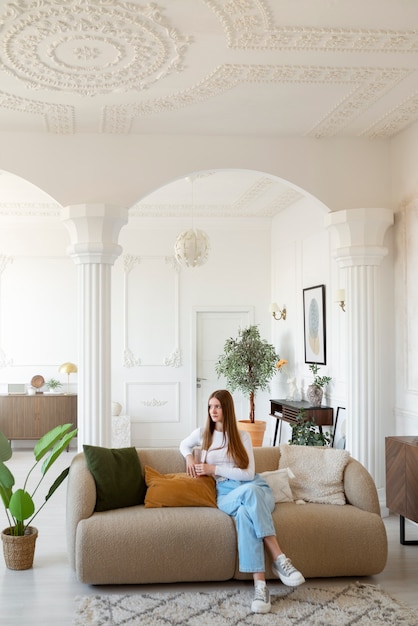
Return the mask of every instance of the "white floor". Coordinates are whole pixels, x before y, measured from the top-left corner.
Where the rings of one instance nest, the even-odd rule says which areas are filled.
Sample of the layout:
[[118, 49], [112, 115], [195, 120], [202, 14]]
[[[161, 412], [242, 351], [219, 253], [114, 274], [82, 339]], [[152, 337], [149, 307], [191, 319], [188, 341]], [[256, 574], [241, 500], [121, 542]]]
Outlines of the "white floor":
[[[5, 626], [26, 625], [41, 626], [54, 625], [64, 626], [73, 624], [76, 596], [99, 593], [114, 593], [173, 590], [173, 588], [185, 588], [189, 590], [202, 590], [251, 585], [250, 582], [237, 582], [202, 584], [172, 585], [92, 587], [77, 582], [74, 573], [69, 567], [66, 553], [65, 516], [66, 484], [63, 484], [33, 523], [39, 530], [33, 569], [25, 571], [13, 571], [6, 568], [1, 554], [0, 561], [0, 623]], [[417, 584], [418, 578], [418, 545], [402, 546], [399, 542], [399, 519], [395, 515], [385, 519], [389, 543], [389, 558], [385, 569], [380, 575], [360, 580], [381, 586], [384, 590], [404, 604], [418, 608]], [[8, 465], [15, 474], [17, 485], [21, 486], [21, 477], [25, 475], [33, 460], [32, 452], [17, 449]], [[50, 471], [51, 477], [45, 479], [48, 488], [62, 468], [70, 464], [74, 453], [70, 452], [62, 456]], [[310, 579], [307, 584], [314, 586], [344, 585], [356, 579], [334, 579]], [[407, 522], [406, 532], [408, 539], [418, 539], [418, 526]], [[7, 527], [7, 519], [2, 508], [0, 515], [1, 528]]]

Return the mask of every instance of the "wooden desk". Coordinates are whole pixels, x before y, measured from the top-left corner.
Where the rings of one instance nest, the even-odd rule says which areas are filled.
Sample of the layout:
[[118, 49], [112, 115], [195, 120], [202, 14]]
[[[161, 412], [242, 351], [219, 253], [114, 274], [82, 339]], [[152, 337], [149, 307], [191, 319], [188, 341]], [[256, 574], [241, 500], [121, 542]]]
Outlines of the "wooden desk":
[[322, 426], [333, 426], [333, 408], [326, 406], [312, 406], [309, 402], [303, 401], [293, 401], [282, 399], [270, 399], [271, 408], [270, 415], [277, 420], [274, 433], [273, 446], [277, 445], [276, 444], [277, 435], [280, 422], [279, 442], [280, 444], [281, 426], [281, 421], [292, 423], [296, 422], [301, 410], [304, 410], [305, 417], [316, 424], [322, 432]]
[[405, 545], [412, 544], [417, 546], [418, 540], [405, 540], [405, 518], [418, 523], [418, 437], [410, 436], [391, 437], [385, 438], [386, 464], [386, 504], [389, 510], [400, 515], [400, 544]]
[[35, 395], [0, 395], [0, 429], [9, 440], [27, 440], [38, 439], [55, 426], [71, 422], [75, 428], [77, 424], [77, 395], [51, 394], [37, 394]]

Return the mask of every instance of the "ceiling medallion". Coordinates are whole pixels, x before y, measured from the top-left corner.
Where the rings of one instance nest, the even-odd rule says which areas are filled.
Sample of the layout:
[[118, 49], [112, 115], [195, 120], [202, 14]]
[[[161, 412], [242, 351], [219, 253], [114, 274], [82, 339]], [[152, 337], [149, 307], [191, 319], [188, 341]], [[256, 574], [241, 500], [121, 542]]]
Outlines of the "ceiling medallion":
[[37, 0], [25, 2], [6, 4], [0, 16], [0, 36], [1, 40], [0, 61], [3, 69], [33, 88], [67, 92], [87, 96], [111, 93], [117, 91], [125, 92], [142, 90], [173, 72], [183, 70], [182, 63], [189, 39], [180, 35], [163, 17], [157, 5], [140, 6], [134, 2], [123, 2], [119, 0], [81, 0], [77, 2], [57, 2], [53, 0]]

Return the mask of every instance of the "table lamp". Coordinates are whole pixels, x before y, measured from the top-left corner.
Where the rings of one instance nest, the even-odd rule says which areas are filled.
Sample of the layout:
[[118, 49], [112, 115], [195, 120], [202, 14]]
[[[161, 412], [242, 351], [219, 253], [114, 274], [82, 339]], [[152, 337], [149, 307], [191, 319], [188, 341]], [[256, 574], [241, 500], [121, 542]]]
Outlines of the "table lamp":
[[70, 362], [66, 362], [59, 367], [59, 372], [62, 373], [66, 373], [67, 375], [67, 395], [71, 394], [70, 393], [69, 388], [69, 378], [71, 373], [77, 373], [78, 370], [76, 365], [75, 364]]

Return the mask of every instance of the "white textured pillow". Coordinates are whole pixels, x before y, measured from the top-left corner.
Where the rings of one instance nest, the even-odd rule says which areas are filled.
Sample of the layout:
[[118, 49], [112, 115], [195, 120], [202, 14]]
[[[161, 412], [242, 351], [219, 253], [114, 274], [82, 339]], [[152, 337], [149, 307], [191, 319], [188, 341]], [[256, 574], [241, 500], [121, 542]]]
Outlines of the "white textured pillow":
[[259, 475], [266, 480], [272, 490], [274, 497], [276, 503], [281, 502], [292, 502], [294, 499], [289, 482], [289, 478], [294, 478], [293, 472], [288, 468], [287, 468], [263, 472]]
[[309, 502], [344, 505], [346, 501], [343, 486], [343, 473], [350, 456], [348, 451], [316, 446], [303, 446], [284, 444], [280, 444], [280, 452], [279, 469], [290, 468], [295, 476], [289, 480], [294, 499]]

